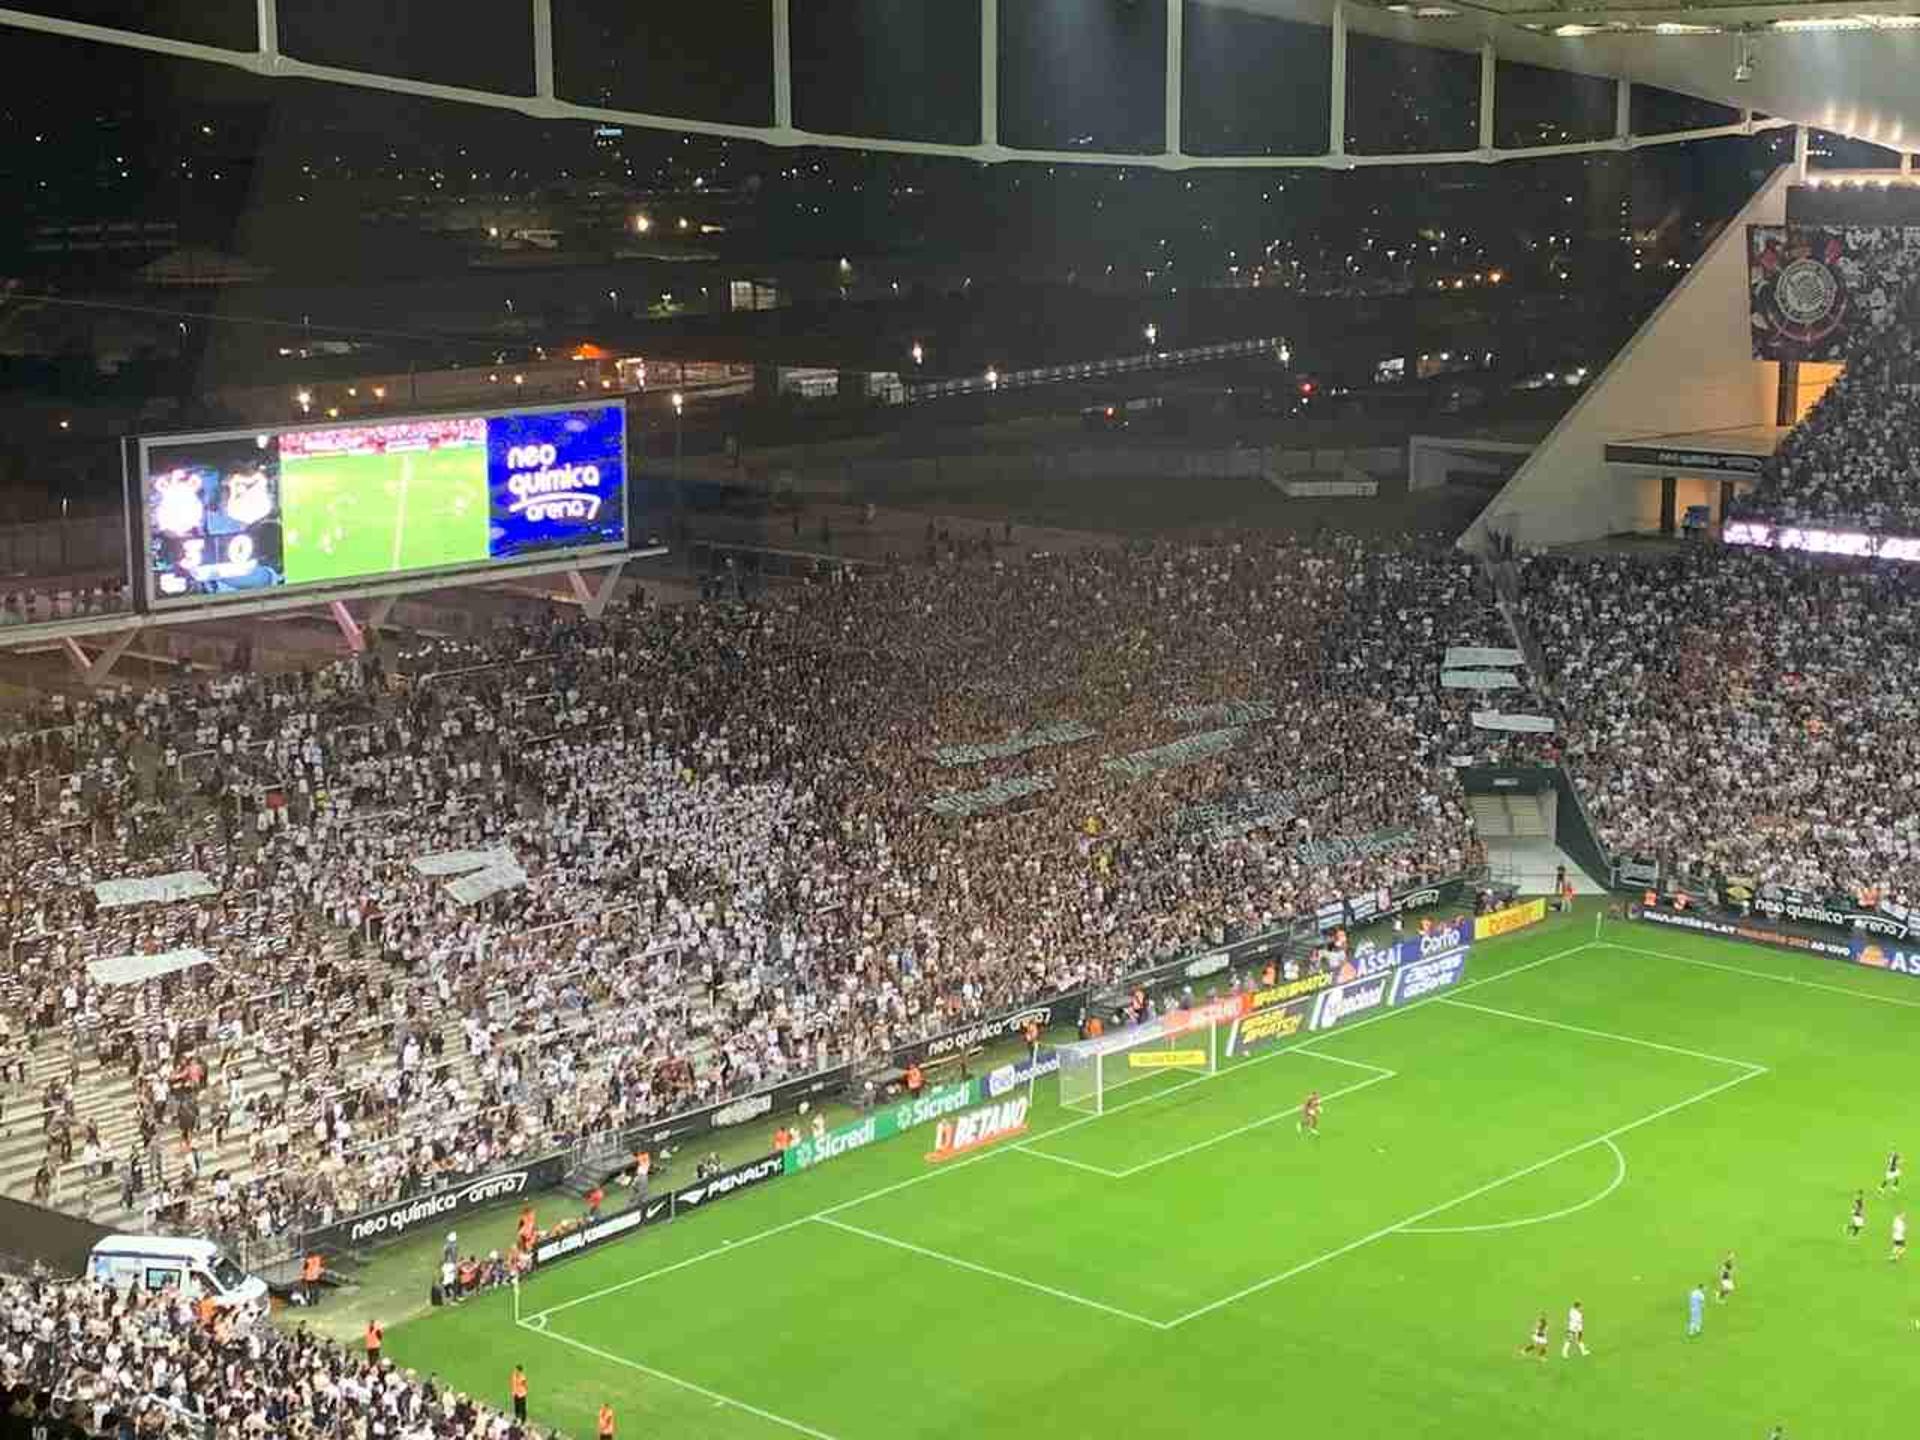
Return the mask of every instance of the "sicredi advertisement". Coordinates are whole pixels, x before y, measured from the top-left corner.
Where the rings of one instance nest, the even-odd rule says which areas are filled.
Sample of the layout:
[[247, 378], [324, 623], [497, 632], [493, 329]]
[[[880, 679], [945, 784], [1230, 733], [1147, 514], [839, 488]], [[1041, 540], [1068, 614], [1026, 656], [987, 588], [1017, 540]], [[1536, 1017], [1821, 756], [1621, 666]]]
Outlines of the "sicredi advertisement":
[[142, 502], [148, 602], [159, 605], [269, 590], [466, 568], [579, 550], [619, 548], [625, 544], [625, 426], [623, 405], [613, 402], [577, 408], [365, 422], [251, 434], [152, 440], [142, 446]]

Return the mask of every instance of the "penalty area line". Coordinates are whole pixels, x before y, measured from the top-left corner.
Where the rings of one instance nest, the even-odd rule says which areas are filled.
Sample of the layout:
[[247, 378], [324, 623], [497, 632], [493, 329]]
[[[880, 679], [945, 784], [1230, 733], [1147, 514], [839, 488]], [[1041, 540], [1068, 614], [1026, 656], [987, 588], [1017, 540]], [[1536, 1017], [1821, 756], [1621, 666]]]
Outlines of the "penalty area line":
[[1390, 1224], [1168, 1321], [1167, 1328], [1174, 1328], [1244, 1300], [1391, 1235], [1402, 1232], [1448, 1210], [1538, 1172], [1586, 1150], [1609, 1143], [1630, 1132], [1713, 1097], [1768, 1072], [1757, 1067], [1598, 1135]]
[[831, 1218], [821, 1217], [818, 1223], [862, 1238], [986, 1277], [1088, 1308], [1155, 1329], [1166, 1329], [1166, 1323], [1027, 1278], [902, 1240], [892, 1236]]
[[574, 1338], [528, 1322], [516, 1321], [518, 1327], [581, 1351], [607, 1363], [624, 1367], [713, 1401], [717, 1405], [735, 1409], [815, 1440], [837, 1440], [829, 1433], [656, 1368]]

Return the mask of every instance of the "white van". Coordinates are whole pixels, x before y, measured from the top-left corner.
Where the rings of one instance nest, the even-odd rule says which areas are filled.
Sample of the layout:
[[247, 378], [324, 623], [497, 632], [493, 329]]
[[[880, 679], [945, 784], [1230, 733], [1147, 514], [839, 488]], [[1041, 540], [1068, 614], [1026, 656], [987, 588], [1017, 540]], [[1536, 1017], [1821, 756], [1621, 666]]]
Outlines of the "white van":
[[265, 1306], [268, 1286], [262, 1279], [247, 1274], [211, 1240], [159, 1236], [111, 1235], [98, 1242], [90, 1253], [88, 1272], [92, 1278], [123, 1288], [137, 1286], [154, 1293], [171, 1286], [191, 1297], [209, 1296], [221, 1307]]

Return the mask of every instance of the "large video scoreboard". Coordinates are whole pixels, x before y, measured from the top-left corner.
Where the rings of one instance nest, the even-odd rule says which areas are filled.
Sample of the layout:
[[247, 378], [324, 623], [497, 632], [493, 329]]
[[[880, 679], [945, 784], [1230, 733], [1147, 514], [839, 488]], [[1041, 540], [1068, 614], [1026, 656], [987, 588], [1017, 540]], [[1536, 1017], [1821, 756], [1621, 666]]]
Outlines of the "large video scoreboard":
[[147, 608], [157, 608], [398, 577], [476, 571], [627, 548], [625, 408], [621, 401], [501, 412], [351, 421], [290, 428], [141, 438], [131, 470], [136, 582]]

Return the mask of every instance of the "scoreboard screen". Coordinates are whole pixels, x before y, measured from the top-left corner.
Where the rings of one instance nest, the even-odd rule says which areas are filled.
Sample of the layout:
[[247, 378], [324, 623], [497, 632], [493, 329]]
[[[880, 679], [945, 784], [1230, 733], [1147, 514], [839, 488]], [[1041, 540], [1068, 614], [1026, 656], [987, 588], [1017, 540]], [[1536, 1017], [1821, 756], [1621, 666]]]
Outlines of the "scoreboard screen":
[[282, 589], [471, 570], [627, 547], [625, 406], [617, 402], [483, 414], [341, 422], [317, 427], [141, 439], [139, 443], [139, 565], [148, 606], [197, 603]]

